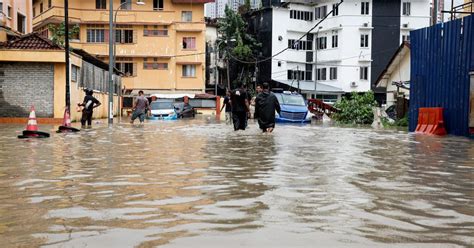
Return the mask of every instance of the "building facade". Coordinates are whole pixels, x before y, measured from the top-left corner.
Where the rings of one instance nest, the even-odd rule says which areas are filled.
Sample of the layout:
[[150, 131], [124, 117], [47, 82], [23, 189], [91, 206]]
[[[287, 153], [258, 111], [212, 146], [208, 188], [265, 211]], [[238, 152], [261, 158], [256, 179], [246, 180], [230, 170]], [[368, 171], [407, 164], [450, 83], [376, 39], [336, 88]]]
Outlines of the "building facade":
[[[256, 13], [252, 16], [251, 27], [264, 46], [271, 46], [271, 51], [264, 51], [264, 57], [277, 54], [272, 59], [261, 64], [262, 79], [290, 85], [294, 88], [300, 88], [307, 97], [314, 97], [315, 93], [328, 102], [334, 102], [341, 94], [354, 91], [363, 92], [376, 89], [375, 81], [403, 40], [409, 40], [409, 31], [430, 25], [430, 0], [402, 1], [374, 1], [346, 0], [336, 8], [339, 1], [335, 0], [295, 1], [277, 3]], [[326, 20], [320, 21], [333, 10]], [[304, 34], [317, 25], [308, 35]], [[283, 49], [288, 49], [279, 54]]]
[[6, 36], [15, 36], [28, 33], [32, 31], [32, 2], [28, 0], [0, 0], [0, 41], [6, 41], [8, 37]]
[[[114, 5], [116, 16], [116, 53], [116, 67], [124, 73], [122, 81], [125, 91], [134, 95], [140, 90], [144, 90], [147, 94], [158, 93], [203, 92], [205, 88], [205, 32], [204, 11], [203, 4], [209, 0], [146, 0], [144, 5], [138, 5], [133, 2], [128, 3], [124, 0], [114, 0]], [[80, 32], [71, 40], [71, 47], [82, 49], [108, 63], [109, 24], [109, 0], [69, 0], [69, 9], [70, 25], [78, 25]], [[47, 25], [61, 23], [64, 18], [64, 8], [62, 0], [33, 0], [33, 29], [45, 36], [52, 37]]]

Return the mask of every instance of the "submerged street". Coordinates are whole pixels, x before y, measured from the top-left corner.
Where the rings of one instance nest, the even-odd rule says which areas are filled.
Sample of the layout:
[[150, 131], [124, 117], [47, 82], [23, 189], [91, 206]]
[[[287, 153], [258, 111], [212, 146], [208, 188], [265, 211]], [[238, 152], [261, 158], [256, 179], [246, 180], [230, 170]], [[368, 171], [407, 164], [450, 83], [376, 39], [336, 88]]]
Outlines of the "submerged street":
[[23, 140], [16, 137], [25, 126], [2, 124], [0, 130], [0, 238], [3, 247], [286, 247], [474, 247], [474, 141], [466, 138], [450, 136], [440, 137], [413, 134], [402, 131], [315, 125], [277, 125], [273, 134], [262, 134], [252, 121], [246, 131], [234, 132], [231, 126], [212, 120], [198, 118], [190, 120], [148, 122], [143, 126], [120, 123], [108, 128], [106, 123], [94, 124], [92, 129], [70, 134], [55, 134], [56, 127], [40, 124], [40, 130], [51, 132], [51, 138]]

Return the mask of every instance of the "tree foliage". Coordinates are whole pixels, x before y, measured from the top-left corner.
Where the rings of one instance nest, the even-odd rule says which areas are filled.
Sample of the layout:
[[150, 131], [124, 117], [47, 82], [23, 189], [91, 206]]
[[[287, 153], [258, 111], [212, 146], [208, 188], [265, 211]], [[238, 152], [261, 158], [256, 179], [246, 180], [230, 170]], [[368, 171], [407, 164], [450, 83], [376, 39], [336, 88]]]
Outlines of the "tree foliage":
[[374, 117], [372, 108], [378, 105], [375, 100], [373, 92], [370, 91], [363, 94], [361, 94], [354, 92], [348, 97], [343, 97], [341, 101], [338, 102], [333, 106], [337, 108], [342, 111], [334, 114], [333, 117], [336, 121], [347, 124], [370, 124], [374, 121]]
[[[65, 45], [65, 22], [61, 22], [59, 25], [55, 24], [50, 24], [48, 25], [48, 29], [51, 34], [51, 38], [52, 42], [58, 45], [63, 46]], [[79, 30], [79, 25], [76, 24], [69, 28], [69, 36], [68, 34], [69, 39], [70, 39], [78, 34], [79, 34], [80, 28]]]
[[261, 45], [252, 35], [247, 32], [247, 25], [241, 15], [226, 6], [225, 9], [225, 17], [219, 21], [218, 26], [218, 31], [220, 35], [217, 41], [218, 43], [218, 49], [225, 52], [225, 56], [230, 56], [229, 55], [234, 56], [240, 60], [249, 61], [255, 60], [256, 56], [256, 51]]

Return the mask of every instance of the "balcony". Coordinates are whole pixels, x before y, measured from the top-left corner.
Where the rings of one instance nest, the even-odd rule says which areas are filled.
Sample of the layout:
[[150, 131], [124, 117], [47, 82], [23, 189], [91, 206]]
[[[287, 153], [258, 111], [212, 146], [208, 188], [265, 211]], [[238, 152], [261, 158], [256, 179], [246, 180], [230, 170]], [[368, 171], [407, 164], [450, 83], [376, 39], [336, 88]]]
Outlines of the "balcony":
[[176, 32], [197, 32], [199, 33], [205, 31], [206, 28], [204, 23], [200, 23], [182, 22], [179, 22], [175, 23]]
[[[148, 25], [168, 25], [181, 18], [180, 14], [174, 11], [148, 11], [126, 10], [121, 10], [117, 16], [117, 23], [120, 24], [131, 24], [129, 23]], [[71, 23], [92, 24], [105, 24], [109, 22], [109, 13], [107, 10], [83, 9], [69, 8], [69, 16]], [[55, 6], [33, 18], [33, 26], [36, 27], [40, 25], [44, 25], [50, 23], [57, 23], [63, 21], [64, 15], [64, 8]]]

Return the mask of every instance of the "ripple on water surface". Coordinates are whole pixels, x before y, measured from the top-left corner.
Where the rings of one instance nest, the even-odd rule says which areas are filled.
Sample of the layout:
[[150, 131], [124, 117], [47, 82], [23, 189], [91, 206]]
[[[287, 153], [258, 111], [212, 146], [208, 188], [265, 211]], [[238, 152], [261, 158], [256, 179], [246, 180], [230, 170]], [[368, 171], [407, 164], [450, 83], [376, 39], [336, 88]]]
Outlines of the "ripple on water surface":
[[[311, 125], [279, 125], [272, 135], [261, 134], [253, 121], [245, 132], [233, 132], [230, 126], [203, 119], [172, 122], [151, 122], [143, 125], [116, 124], [112, 129], [98, 123], [93, 129], [74, 134], [52, 134], [52, 138], [39, 140], [20, 140], [15, 137], [22, 125], [1, 125], [0, 132], [0, 237], [3, 247], [85, 247], [154, 247], [312, 247], [316, 244], [325, 247], [474, 247], [474, 142], [465, 138], [420, 136], [392, 130], [377, 131], [361, 128], [345, 128]], [[51, 126], [40, 126], [47, 131], [56, 130]]]

